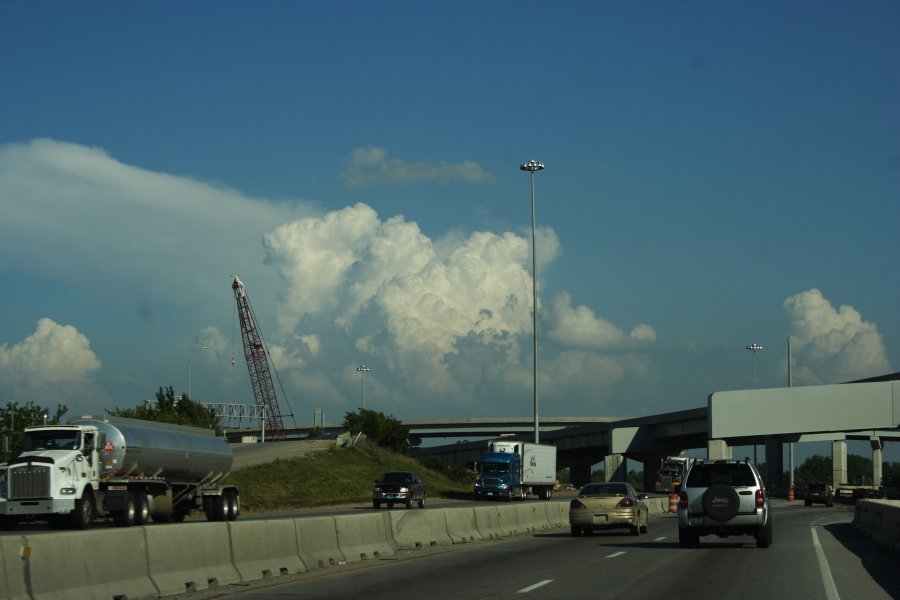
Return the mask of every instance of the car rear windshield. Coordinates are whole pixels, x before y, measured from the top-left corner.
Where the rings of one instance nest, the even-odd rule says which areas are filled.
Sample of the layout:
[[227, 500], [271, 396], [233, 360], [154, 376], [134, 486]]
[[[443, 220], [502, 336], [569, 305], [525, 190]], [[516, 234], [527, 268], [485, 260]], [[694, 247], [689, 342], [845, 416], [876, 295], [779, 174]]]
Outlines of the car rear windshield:
[[723, 484], [735, 487], [748, 487], [756, 485], [755, 477], [750, 467], [744, 464], [710, 464], [706, 465], [697, 465], [690, 471], [687, 482], [687, 487], [708, 487], [715, 484]]

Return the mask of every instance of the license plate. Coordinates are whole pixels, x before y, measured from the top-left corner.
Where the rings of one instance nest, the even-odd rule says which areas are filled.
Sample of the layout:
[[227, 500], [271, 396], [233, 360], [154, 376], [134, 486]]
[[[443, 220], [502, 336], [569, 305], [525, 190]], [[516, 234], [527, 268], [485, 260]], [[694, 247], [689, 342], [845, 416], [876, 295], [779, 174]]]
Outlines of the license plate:
[[607, 522], [607, 515], [603, 514], [605, 515], [593, 515], [593, 523], [603, 523]]
[[693, 517], [688, 519], [690, 527], [691, 526], [703, 526], [704, 524], [704, 518], [702, 517]]

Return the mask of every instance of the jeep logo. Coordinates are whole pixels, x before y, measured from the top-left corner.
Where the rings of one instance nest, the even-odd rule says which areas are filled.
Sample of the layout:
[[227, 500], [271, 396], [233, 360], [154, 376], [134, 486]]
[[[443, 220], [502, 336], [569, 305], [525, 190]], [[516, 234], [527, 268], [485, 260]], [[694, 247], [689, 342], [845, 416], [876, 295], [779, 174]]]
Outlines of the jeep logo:
[[729, 500], [727, 497], [723, 497], [719, 496], [720, 497], [713, 497], [711, 503], [713, 507], [724, 507], [729, 505]]

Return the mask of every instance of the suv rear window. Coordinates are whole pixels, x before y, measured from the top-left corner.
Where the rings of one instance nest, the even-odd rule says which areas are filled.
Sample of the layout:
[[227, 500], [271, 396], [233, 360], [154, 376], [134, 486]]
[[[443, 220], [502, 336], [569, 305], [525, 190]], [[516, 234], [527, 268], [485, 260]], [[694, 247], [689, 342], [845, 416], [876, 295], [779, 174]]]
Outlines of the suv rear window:
[[723, 484], [735, 487], [751, 487], [756, 485], [755, 477], [749, 465], [743, 464], [698, 464], [691, 469], [687, 482], [687, 487], [707, 487], [717, 484]]

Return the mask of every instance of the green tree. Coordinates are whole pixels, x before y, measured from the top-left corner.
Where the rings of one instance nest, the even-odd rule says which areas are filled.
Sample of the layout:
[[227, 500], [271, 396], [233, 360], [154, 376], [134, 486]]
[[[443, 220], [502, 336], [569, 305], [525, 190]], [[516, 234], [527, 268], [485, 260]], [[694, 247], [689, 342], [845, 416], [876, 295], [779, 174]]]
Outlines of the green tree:
[[342, 425], [352, 434], [363, 433], [369, 439], [378, 445], [396, 452], [405, 452], [409, 446], [409, 429], [398, 420], [391, 416], [385, 416], [383, 413], [360, 408], [358, 412], [347, 412]]
[[642, 491], [644, 487], [643, 478], [643, 471], [629, 470], [627, 476], [627, 480], [629, 484], [631, 484], [634, 489], [638, 491]]
[[814, 455], [807, 458], [797, 469], [795, 480], [798, 485], [804, 485], [813, 482], [821, 482], [832, 483], [832, 458], [819, 455]]
[[6, 407], [0, 407], [0, 431], [4, 432], [4, 442], [0, 452], [0, 462], [5, 462], [15, 457], [21, 451], [22, 443], [22, 430], [27, 427], [45, 424], [45, 414], [47, 424], [59, 424], [62, 420], [63, 415], [69, 410], [65, 405], [57, 405], [55, 412], [29, 401], [23, 405], [13, 402], [7, 403]]
[[191, 426], [214, 430], [217, 435], [223, 435], [223, 430], [212, 409], [192, 400], [185, 394], [176, 396], [172, 387], [164, 388], [160, 387], [155, 396], [155, 401], [149, 401], [130, 409], [117, 408], [109, 412], [109, 415], [152, 421]]

